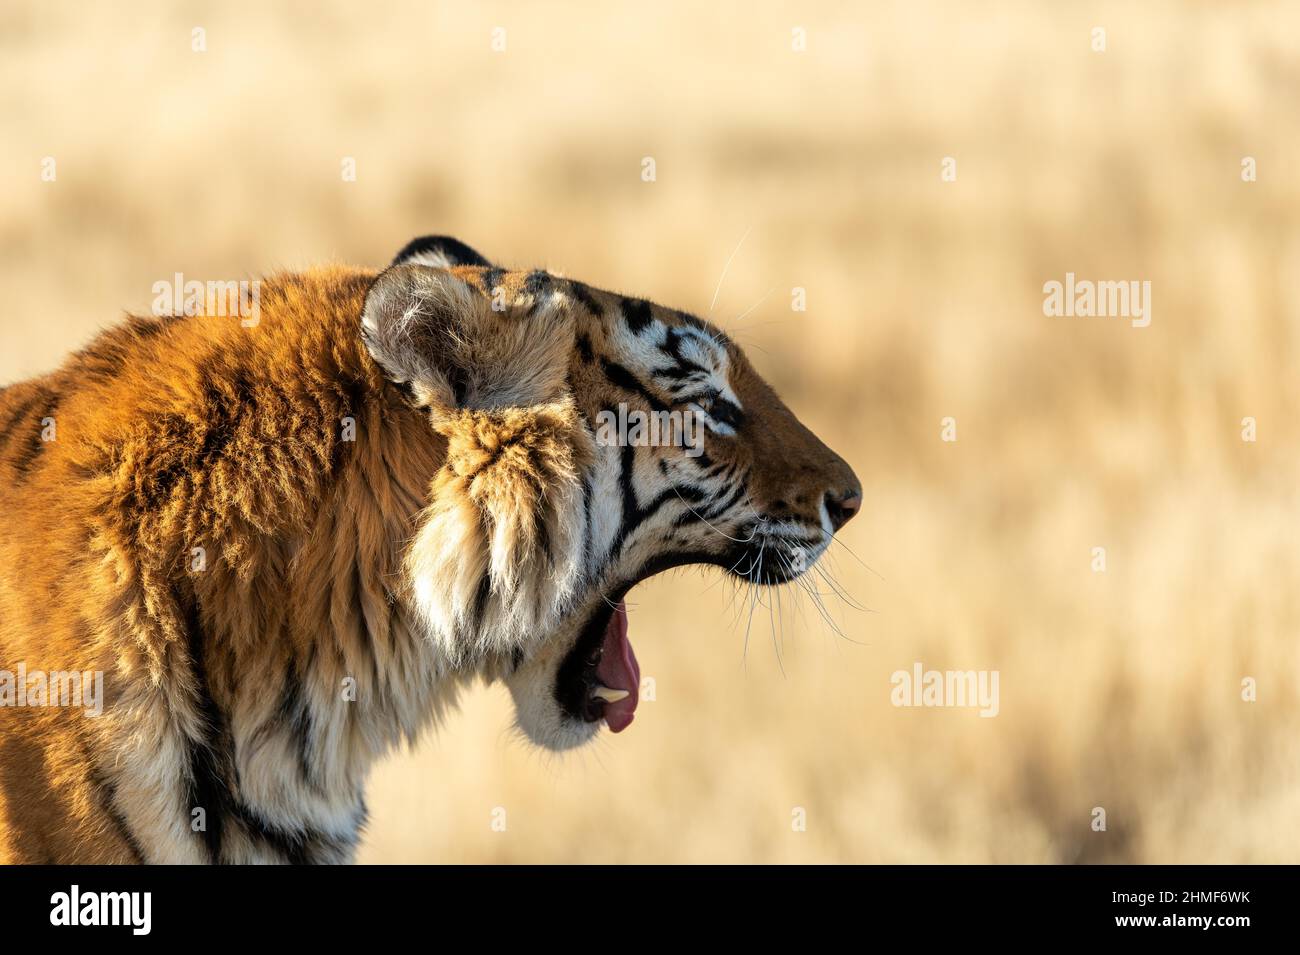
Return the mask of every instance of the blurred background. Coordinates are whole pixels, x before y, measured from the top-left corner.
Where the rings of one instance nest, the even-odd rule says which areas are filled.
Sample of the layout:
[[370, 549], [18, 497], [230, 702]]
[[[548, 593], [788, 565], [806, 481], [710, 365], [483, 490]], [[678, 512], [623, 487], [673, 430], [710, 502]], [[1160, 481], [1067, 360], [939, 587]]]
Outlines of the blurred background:
[[[414, 234], [450, 232], [506, 266], [539, 266], [709, 316], [729, 330], [805, 422], [856, 467], [866, 501], [827, 568], [865, 610], [827, 600], [842, 637], [791, 587], [751, 617], [717, 574], [683, 570], [632, 592], [631, 638], [654, 691], [628, 732], [566, 757], [542, 754], [516, 737], [504, 689], [478, 688], [437, 735], [387, 761], [373, 777], [363, 862], [1295, 862], [1300, 855], [1300, 421], [1300, 129], [1300, 10], [1280, 3], [561, 4], [188, 4], [109, 6], [7, 0], [0, 8], [0, 383], [47, 370], [126, 310], [147, 311], [160, 278], [230, 279], [333, 260], [380, 267]], [[1000, 714], [891, 706], [891, 673], [923, 666], [1000, 672]], [[1070, 272], [1087, 279], [1151, 281], [1152, 323], [1043, 316], [1043, 284]], [[792, 288], [806, 289], [807, 311], [791, 310]], [[1257, 441], [1242, 441], [1244, 417], [1256, 419]], [[955, 419], [957, 441], [940, 440], [945, 417]], [[1107, 831], [1093, 832], [1094, 807], [1106, 809]]]

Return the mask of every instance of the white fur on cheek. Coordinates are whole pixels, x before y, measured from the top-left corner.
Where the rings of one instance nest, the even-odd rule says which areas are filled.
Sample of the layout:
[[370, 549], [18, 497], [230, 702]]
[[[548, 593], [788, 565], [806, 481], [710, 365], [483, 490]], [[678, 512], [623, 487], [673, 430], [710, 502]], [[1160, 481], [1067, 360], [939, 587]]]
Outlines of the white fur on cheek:
[[404, 561], [413, 605], [433, 642], [456, 667], [477, 667], [489, 655], [508, 657], [518, 651], [527, 654], [559, 627], [584, 579], [582, 560], [586, 529], [580, 472], [590, 465], [593, 440], [568, 400], [544, 406], [498, 412], [465, 412], [439, 429], [449, 436], [448, 459], [432, 484], [431, 503]]
[[553, 641], [505, 680], [515, 704], [518, 728], [535, 744], [554, 751], [561, 751], [578, 747], [590, 741], [599, 731], [602, 723], [577, 720], [562, 711], [554, 694], [557, 670], [577, 637]]

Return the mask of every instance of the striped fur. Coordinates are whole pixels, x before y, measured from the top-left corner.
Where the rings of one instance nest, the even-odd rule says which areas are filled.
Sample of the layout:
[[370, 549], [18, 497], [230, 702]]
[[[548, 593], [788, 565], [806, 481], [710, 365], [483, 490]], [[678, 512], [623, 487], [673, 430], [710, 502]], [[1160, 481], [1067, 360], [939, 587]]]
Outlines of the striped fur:
[[[806, 546], [816, 559], [829, 540], [823, 488], [855, 481], [846, 465], [802, 428], [724, 335], [694, 317], [535, 271], [498, 270], [443, 240], [425, 243], [385, 273], [335, 267], [265, 279], [255, 328], [228, 317], [130, 318], [46, 376], [0, 389], [0, 670], [103, 672], [104, 713], [93, 717], [70, 707], [0, 707], [0, 860], [27, 862], [337, 862], [351, 860], [366, 817], [363, 794], [368, 770], [381, 755], [436, 723], [470, 680], [505, 680], [515, 698], [521, 729], [546, 747], [576, 746], [597, 732], [556, 699], [557, 673], [600, 607], [658, 568], [689, 562], [729, 563], [747, 539], [751, 578], [766, 583], [794, 575], [754, 566], [760, 543]], [[594, 439], [595, 417], [620, 401], [648, 409], [695, 405], [709, 420], [705, 453], [688, 458], [679, 447], [610, 447]]]

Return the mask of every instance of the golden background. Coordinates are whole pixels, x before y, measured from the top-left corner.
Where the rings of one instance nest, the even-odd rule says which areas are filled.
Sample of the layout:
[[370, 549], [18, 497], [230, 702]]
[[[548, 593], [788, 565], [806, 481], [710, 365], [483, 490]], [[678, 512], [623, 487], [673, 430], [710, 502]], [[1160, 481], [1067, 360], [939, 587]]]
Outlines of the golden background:
[[[828, 567], [867, 611], [828, 601], [843, 638], [791, 587], [753, 613], [718, 574], [683, 570], [632, 592], [631, 638], [656, 691], [628, 732], [566, 757], [540, 753], [515, 737], [503, 688], [477, 689], [438, 734], [375, 772], [362, 861], [1296, 862], [1300, 845], [1300, 546], [1296, 542], [1300, 315], [1300, 9], [1280, 4], [1075, 3], [706, 4], [684, 3], [169, 5], [6, 2], [0, 9], [0, 272], [5, 299], [0, 383], [48, 369], [126, 309], [147, 312], [155, 280], [241, 278], [332, 259], [379, 267], [414, 234], [450, 232], [506, 266], [539, 266], [706, 315], [730, 257], [711, 317], [730, 330], [803, 420], [849, 460], [863, 481], [866, 503]], [[892, 707], [889, 675], [917, 661], [932, 669], [998, 669], [1001, 713]], [[1153, 322], [1044, 317], [1042, 284], [1069, 272], [1094, 280], [1150, 280]], [[791, 311], [794, 286], [807, 289], [807, 312]], [[940, 179], [943, 157], [957, 159], [957, 181]], [[957, 420], [957, 442], [939, 440], [946, 416]], [[1245, 416], [1257, 419], [1258, 441], [1241, 440]], [[1107, 831], [1091, 831], [1094, 806], [1107, 810]], [[1106, 572], [1092, 571], [1093, 547], [1106, 547]], [[1242, 701], [1243, 678], [1257, 680], [1258, 701]], [[1246, 156], [1258, 161], [1258, 182], [1241, 179]], [[192, 28], [205, 29], [207, 52], [192, 52]], [[56, 159], [57, 181], [41, 181], [43, 158]], [[806, 29], [807, 51], [792, 51], [792, 28]], [[343, 157], [356, 159], [357, 181], [342, 181]], [[645, 156], [656, 159], [656, 182], [640, 178]], [[1092, 51], [1095, 26], [1106, 28], [1107, 50]]]

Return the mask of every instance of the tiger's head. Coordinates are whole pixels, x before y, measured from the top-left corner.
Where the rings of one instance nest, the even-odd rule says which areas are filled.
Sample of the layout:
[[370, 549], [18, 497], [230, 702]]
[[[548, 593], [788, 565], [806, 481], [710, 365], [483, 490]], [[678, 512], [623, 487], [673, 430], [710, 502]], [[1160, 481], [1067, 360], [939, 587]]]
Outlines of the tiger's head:
[[541, 271], [504, 271], [453, 238], [428, 237], [411, 242], [375, 281], [366, 299], [361, 330], [367, 349], [388, 378], [429, 414], [431, 426], [446, 442], [445, 456], [404, 559], [405, 600], [448, 668], [503, 678], [515, 699], [519, 726], [533, 741], [553, 749], [566, 749], [592, 739], [603, 722], [616, 733], [633, 721], [641, 677], [629, 639], [625, 596], [636, 584], [661, 571], [688, 564], [712, 565], [751, 583], [770, 586], [795, 579], [823, 555], [833, 535], [861, 506], [861, 486], [851, 468], [798, 421], [722, 331], [690, 314], [594, 288]]

